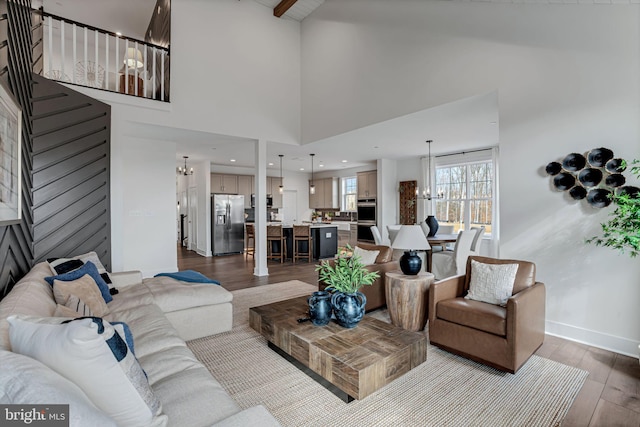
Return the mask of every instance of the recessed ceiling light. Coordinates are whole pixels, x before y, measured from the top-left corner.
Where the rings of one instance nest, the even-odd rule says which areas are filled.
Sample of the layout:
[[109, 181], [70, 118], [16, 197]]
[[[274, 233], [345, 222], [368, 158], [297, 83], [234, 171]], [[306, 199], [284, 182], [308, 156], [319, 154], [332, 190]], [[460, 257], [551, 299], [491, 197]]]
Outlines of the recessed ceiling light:
[[236, 159], [230, 159], [230, 162], [236, 162]]
[[116, 32], [117, 37], [118, 36], [122, 36], [122, 33], [120, 32]]
[[271, 162], [270, 163], [269, 161], [268, 166], [272, 166], [275, 164]]
[[340, 161], [343, 163], [347, 163], [349, 161], [345, 160]]
[[302, 171], [306, 170], [303, 168], [298, 169], [301, 171]]
[[324, 167], [324, 164], [319, 164], [319, 167]]
[[488, 122], [493, 125], [497, 124], [497, 122], [495, 121], [490, 121], [492, 122]]

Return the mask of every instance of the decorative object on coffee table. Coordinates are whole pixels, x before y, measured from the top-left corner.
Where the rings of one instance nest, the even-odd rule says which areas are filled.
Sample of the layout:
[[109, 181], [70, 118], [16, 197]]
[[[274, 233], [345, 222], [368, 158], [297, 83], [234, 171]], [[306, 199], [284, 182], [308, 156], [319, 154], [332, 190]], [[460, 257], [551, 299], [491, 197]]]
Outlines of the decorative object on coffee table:
[[385, 288], [387, 305], [392, 324], [411, 331], [420, 331], [424, 329], [427, 319], [428, 290], [435, 277], [432, 273], [421, 273], [417, 275], [406, 275], [398, 271], [395, 272], [387, 272], [385, 276]]
[[[377, 271], [369, 271], [356, 254], [349, 257], [339, 257], [332, 263], [328, 261], [324, 261], [317, 265], [315, 270], [319, 272], [319, 280], [325, 282], [328, 286], [325, 288], [335, 293], [332, 298], [332, 307], [338, 324], [346, 328], [354, 328], [362, 318], [365, 310], [366, 298], [362, 293], [357, 291], [364, 285], [371, 285], [379, 276]], [[350, 246], [346, 245], [346, 251], [353, 251]], [[340, 294], [346, 294], [346, 296], [340, 296]]]
[[395, 249], [404, 249], [405, 251], [399, 261], [402, 272], [407, 275], [415, 275], [419, 273], [422, 266], [422, 259], [416, 254], [418, 250], [426, 251], [431, 249], [430, 245], [426, 238], [422, 229], [419, 225], [402, 225], [398, 233], [393, 242], [392, 247]]
[[308, 298], [309, 310], [309, 315], [312, 323], [317, 326], [325, 326], [330, 322], [332, 313], [331, 298], [331, 293], [324, 291], [316, 291]]

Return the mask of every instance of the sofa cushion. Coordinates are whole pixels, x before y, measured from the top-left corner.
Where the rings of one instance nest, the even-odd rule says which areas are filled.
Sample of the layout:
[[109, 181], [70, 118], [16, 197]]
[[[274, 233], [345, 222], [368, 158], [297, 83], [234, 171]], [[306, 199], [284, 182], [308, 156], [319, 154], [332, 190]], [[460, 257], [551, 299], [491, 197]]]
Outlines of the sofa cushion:
[[46, 262], [42, 262], [35, 265], [21, 280], [16, 283], [12, 289], [0, 302], [0, 349], [11, 350], [9, 338], [9, 326], [6, 318], [12, 315], [20, 314], [47, 317], [53, 316], [56, 309], [56, 305], [53, 295], [52, 288], [44, 281], [44, 277], [49, 276], [51, 272]]
[[455, 298], [438, 302], [436, 308], [436, 317], [440, 319], [500, 336], [506, 336], [506, 308], [499, 306], [482, 302], [460, 298]]
[[367, 250], [363, 249], [356, 245], [353, 252], [353, 255], [359, 258], [361, 263], [366, 266], [375, 264], [376, 259], [380, 252], [379, 250]]
[[116, 427], [116, 422], [98, 409], [78, 386], [42, 363], [30, 357], [7, 351], [0, 350], [0, 404], [27, 404], [31, 405], [46, 404], [69, 404], [69, 425], [73, 427], [96, 426], [111, 426]]
[[471, 275], [468, 294], [464, 298], [504, 306], [512, 295], [514, 282], [518, 268], [518, 264], [487, 264], [472, 260], [471, 263]]
[[101, 317], [108, 314], [109, 310], [94, 279], [90, 275], [86, 274], [78, 279], [71, 281], [54, 280], [53, 285], [53, 293], [56, 303], [63, 305], [74, 310], [81, 316], [94, 316]]
[[69, 281], [75, 280], [87, 274], [95, 281], [106, 303], [112, 302], [112, 296], [110, 295], [109, 286], [100, 275], [96, 266], [91, 261], [87, 261], [83, 266], [75, 270], [59, 275], [45, 277], [45, 280], [51, 285], [53, 286], [54, 280]]
[[14, 351], [34, 358], [42, 362], [73, 382], [83, 390], [95, 405], [121, 425], [166, 425], [166, 416], [162, 415], [160, 402], [151, 389], [145, 374], [124, 340], [110, 323], [100, 318], [82, 318], [59, 325], [60, 318], [23, 318], [12, 316], [8, 318], [10, 325], [10, 340]]

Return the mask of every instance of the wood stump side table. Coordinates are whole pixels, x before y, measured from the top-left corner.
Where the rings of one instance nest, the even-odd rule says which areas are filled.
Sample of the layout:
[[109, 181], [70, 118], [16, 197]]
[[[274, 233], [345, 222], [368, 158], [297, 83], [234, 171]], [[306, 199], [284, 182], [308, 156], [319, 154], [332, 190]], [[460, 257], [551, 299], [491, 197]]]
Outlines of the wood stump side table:
[[385, 276], [385, 286], [386, 300], [389, 314], [393, 325], [398, 326], [406, 330], [415, 331], [422, 331], [426, 324], [427, 316], [428, 290], [431, 284], [434, 280], [434, 274], [422, 272], [417, 275], [406, 275], [399, 271], [387, 272]]

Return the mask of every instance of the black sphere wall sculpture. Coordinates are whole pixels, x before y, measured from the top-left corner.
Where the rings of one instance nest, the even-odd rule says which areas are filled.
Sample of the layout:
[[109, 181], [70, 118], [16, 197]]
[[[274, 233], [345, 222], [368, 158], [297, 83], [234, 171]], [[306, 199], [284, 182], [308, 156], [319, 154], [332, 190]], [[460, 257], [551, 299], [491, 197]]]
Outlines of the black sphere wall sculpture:
[[603, 147], [591, 149], [586, 155], [578, 153], [570, 153], [560, 162], [550, 162], [545, 169], [547, 174], [553, 177], [553, 186], [559, 191], [567, 191], [571, 198], [575, 200], [585, 199], [592, 207], [601, 208], [608, 206], [611, 202], [611, 195], [615, 192], [617, 194], [626, 193], [634, 197], [640, 194], [640, 188], [625, 185], [626, 179], [623, 174], [626, 168], [626, 162], [620, 158], [615, 158], [612, 150]]

